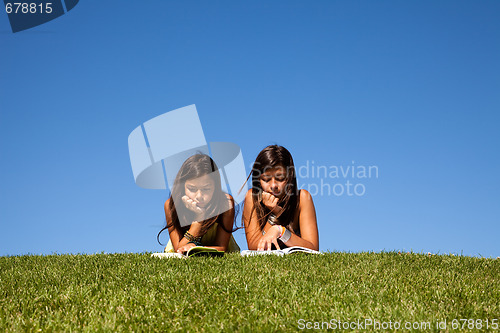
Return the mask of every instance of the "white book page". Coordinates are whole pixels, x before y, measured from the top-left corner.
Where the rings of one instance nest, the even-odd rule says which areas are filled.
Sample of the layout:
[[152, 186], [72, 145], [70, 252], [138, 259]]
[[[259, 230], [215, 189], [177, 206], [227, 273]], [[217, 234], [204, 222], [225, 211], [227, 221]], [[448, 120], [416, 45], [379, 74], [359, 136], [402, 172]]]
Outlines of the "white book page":
[[151, 257], [162, 258], [178, 258], [185, 259], [188, 257], [184, 255], [179, 253], [152, 253]]
[[281, 250], [275, 250], [263, 251], [247, 250], [245, 250], [240, 252], [242, 256], [247, 256], [266, 255], [274, 255], [283, 256], [284, 254], [285, 253]]
[[283, 251], [284, 253], [289, 254], [300, 252], [306, 253], [317, 254], [324, 254], [318, 251], [303, 247], [298, 246], [294, 246], [294, 247], [285, 248]]
[[323, 254], [323, 253], [308, 248], [297, 246], [286, 248], [282, 250], [273, 250], [263, 251], [247, 250], [241, 251], [241, 255], [244, 256], [267, 255], [275, 255], [282, 256], [286, 254], [300, 253], [319, 254]]

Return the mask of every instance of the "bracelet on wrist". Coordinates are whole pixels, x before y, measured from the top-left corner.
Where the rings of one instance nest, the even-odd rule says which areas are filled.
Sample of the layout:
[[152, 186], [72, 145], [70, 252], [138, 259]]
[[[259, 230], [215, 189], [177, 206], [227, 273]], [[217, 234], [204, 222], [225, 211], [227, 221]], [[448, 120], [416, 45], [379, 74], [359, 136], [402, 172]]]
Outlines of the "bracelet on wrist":
[[279, 226], [280, 228], [280, 235], [278, 236], [279, 240], [284, 234], [285, 230], [286, 230], [284, 226]]
[[285, 243], [291, 238], [291, 232], [287, 229], [285, 227], [281, 227], [283, 228], [283, 232], [282, 233], [278, 239]]
[[273, 226], [276, 225], [277, 225], [277, 218], [275, 214], [271, 213], [268, 218], [268, 223]]
[[196, 236], [198, 237], [193, 236], [189, 231], [186, 231], [186, 233], [184, 235], [185, 238], [189, 240], [187, 241], [199, 243], [200, 242], [202, 237], [200, 236]]

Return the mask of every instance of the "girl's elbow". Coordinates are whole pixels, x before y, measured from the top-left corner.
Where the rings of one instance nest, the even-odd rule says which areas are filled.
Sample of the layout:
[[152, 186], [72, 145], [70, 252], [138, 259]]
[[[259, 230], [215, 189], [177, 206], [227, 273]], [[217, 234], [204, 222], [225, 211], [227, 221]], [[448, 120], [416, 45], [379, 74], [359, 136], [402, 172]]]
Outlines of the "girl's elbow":
[[310, 247], [312, 250], [319, 251], [319, 246], [318, 242], [314, 242], [310, 241], [311, 246]]
[[255, 243], [249, 243], [251, 242], [247, 243], [248, 247], [248, 250], [256, 251], [258, 247], [257, 245], [259, 244]]

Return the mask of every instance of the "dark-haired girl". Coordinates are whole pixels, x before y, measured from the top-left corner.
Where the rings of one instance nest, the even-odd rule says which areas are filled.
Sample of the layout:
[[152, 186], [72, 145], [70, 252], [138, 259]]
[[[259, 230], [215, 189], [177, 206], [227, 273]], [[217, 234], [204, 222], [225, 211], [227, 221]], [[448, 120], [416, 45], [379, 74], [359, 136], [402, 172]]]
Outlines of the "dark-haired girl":
[[252, 187], [246, 194], [243, 213], [243, 220], [249, 250], [268, 250], [294, 246], [301, 246], [315, 250], [319, 249], [318, 229], [314, 205], [311, 195], [305, 190], [298, 190], [295, 169], [292, 157], [289, 151], [282, 146], [272, 145], [262, 150], [258, 155], [253, 166], [251, 175], [252, 179]]
[[157, 234], [158, 242], [160, 234], [167, 228], [171, 238], [164, 251], [182, 253], [187, 251], [191, 248], [199, 245], [211, 247], [221, 251], [236, 252], [240, 250], [232, 235], [235, 214], [233, 198], [222, 191], [220, 174], [215, 163], [207, 154], [197, 154], [188, 158], [181, 167], [175, 179], [171, 192], [171, 196], [165, 203], [166, 226]]

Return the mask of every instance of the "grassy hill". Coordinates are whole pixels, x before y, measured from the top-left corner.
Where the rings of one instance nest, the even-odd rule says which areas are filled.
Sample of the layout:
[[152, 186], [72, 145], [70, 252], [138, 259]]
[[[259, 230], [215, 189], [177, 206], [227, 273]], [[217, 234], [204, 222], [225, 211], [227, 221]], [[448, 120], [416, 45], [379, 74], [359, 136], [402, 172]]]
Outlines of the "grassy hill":
[[[0, 331], [165, 331], [237, 331], [241, 332], [306, 330], [310, 327], [341, 331], [394, 331], [399, 321], [399, 332], [408, 324], [427, 332], [436, 331], [436, 322], [441, 322], [441, 331], [457, 331], [481, 328], [485, 331], [495, 331], [495, 322], [500, 327], [500, 260], [459, 256], [385, 253], [328, 253], [324, 256], [299, 254], [282, 257], [269, 256], [244, 258], [234, 254], [219, 258], [161, 259], [151, 258], [149, 254], [115, 254], [0, 257]], [[459, 319], [474, 319], [473, 324]], [[446, 319], [446, 330], [442, 324]]]

